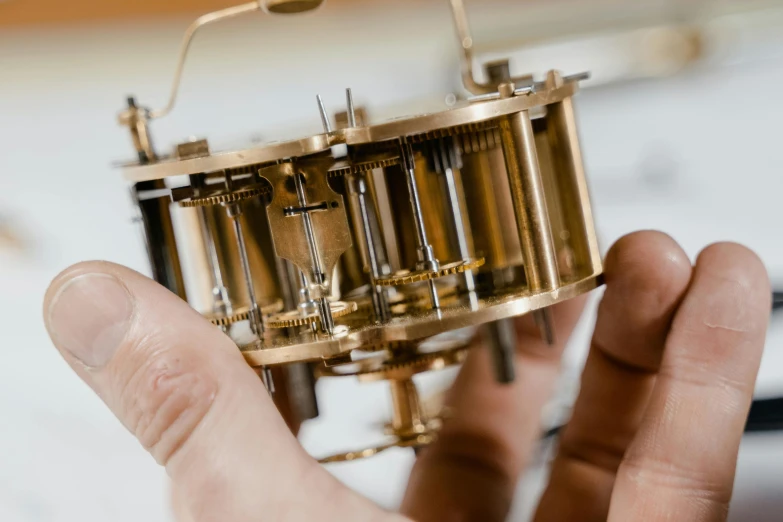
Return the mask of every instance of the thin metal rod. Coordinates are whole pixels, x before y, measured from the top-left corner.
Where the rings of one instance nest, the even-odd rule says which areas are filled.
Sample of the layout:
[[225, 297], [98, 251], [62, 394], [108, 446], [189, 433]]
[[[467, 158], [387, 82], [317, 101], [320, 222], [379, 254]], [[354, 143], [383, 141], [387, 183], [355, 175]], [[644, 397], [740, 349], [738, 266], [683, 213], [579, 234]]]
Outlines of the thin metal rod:
[[[263, 320], [255, 294], [245, 240], [240, 220], [241, 212], [241, 208], [237, 206], [226, 208], [231, 219], [237, 241], [241, 264], [247, 288], [250, 305], [250, 323], [251, 329], [258, 337], [259, 341], [263, 342], [263, 334], [265, 330], [265, 326]], [[271, 373], [267, 367], [261, 367], [260, 376], [264, 385], [271, 395], [276, 391]]]
[[250, 317], [251, 329], [261, 338], [265, 329], [257, 300], [255, 294], [253, 283], [244, 235], [240, 220], [240, 214], [236, 211], [231, 213], [232, 224], [235, 232], [239, 252], [240, 262], [243, 272], [250, 302]]
[[[312, 265], [315, 282], [321, 284], [325, 275], [322, 270], [320, 257], [317, 244], [314, 236], [312, 222], [309, 212], [302, 212], [301, 215], [303, 219], [305, 233]], [[299, 205], [304, 208], [307, 204], [307, 199], [304, 190], [303, 175], [297, 173], [294, 177], [296, 193]]]
[[[438, 270], [440, 266], [434, 255], [433, 249], [428, 240], [415, 177], [415, 161], [411, 144], [406, 141], [401, 140], [401, 154], [407, 182], [410, 202], [415, 225], [417, 244], [418, 269], [427, 270]], [[430, 279], [429, 286], [432, 309], [440, 309], [440, 304], [435, 281]]]
[[181, 43], [174, 77], [168, 101], [166, 106], [149, 112], [149, 118], [154, 119], [163, 117], [170, 113], [175, 105], [181, 81], [182, 74], [189, 49], [195, 34], [198, 30], [207, 25], [223, 20], [245, 14], [262, 10], [260, 1], [254, 1], [243, 4], [208, 13], [197, 18], [187, 29]]
[[[453, 168], [459, 165], [456, 148], [454, 148], [453, 143], [447, 143], [446, 140], [440, 140], [439, 145], [439, 153], [441, 156], [441, 163], [447, 187], [449, 201], [455, 226], [455, 232], [457, 239], [459, 253], [462, 259], [468, 259], [470, 255], [465, 227]], [[469, 293], [475, 291], [475, 283], [473, 272], [469, 270], [463, 273], [465, 288]]]
[[[457, 238], [460, 255], [463, 259], [468, 259], [470, 256], [461, 208], [457, 192], [453, 171], [451, 168], [447, 168], [444, 173], [448, 189], [450, 205], [451, 206], [453, 218], [455, 222], [455, 230]], [[469, 292], [475, 291], [475, 282], [472, 270], [468, 270], [463, 273], [465, 284], [465, 289]]]
[[386, 297], [385, 290], [376, 284], [376, 280], [381, 276], [380, 267], [377, 255], [375, 241], [373, 234], [366, 202], [366, 181], [359, 176], [355, 181], [357, 196], [360, 212], [370, 268], [370, 274], [373, 304], [376, 314], [380, 320], [385, 321], [391, 317], [391, 314]]
[[[303, 223], [313, 270], [314, 282], [318, 284], [323, 284], [326, 276], [323, 272], [318, 246], [315, 240], [312, 224], [311, 217], [308, 212], [302, 212]], [[321, 321], [321, 330], [332, 335], [334, 331], [334, 321], [329, 302], [326, 296], [323, 296], [318, 299], [318, 308]], [[297, 173], [294, 178], [298, 202], [301, 207], [307, 206], [307, 199], [304, 190], [303, 175]]]
[[347, 88], [346, 91], [347, 115], [348, 119], [348, 126], [352, 128], [352, 127], [356, 127], [356, 117], [351, 88]]
[[331, 132], [332, 130], [328, 115], [325, 108], [321, 95], [316, 96], [318, 104], [319, 111], [322, 123], [324, 130], [327, 133]]
[[515, 358], [517, 338], [513, 320], [509, 319], [497, 320], [486, 325], [485, 330], [487, 333], [489, 347], [491, 354], [496, 382], [503, 384], [507, 384], [512, 383], [515, 379]]
[[410, 202], [414, 220], [416, 237], [418, 245], [419, 261], [427, 261], [426, 249], [429, 245], [422, 211], [415, 176], [415, 171], [414, 158], [412, 148], [409, 143], [402, 143], [402, 154], [403, 164], [405, 172]]

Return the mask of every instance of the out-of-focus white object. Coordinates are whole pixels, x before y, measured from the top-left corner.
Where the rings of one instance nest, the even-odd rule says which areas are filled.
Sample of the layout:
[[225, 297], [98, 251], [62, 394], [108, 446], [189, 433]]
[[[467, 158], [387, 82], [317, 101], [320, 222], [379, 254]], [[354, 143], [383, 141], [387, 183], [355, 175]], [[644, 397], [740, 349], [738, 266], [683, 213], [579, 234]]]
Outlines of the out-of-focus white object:
[[519, 11], [519, 17], [511, 16], [514, 21], [527, 20], [513, 28], [493, 27], [489, 36], [487, 27], [475, 31], [480, 34], [476, 70], [481, 71], [480, 64], [510, 57], [512, 72], [541, 72], [553, 67], [567, 72], [591, 70], [591, 80], [585, 84], [594, 86], [623, 81], [668, 76], [703, 63], [759, 59], [759, 47], [771, 47], [773, 52], [781, 52], [780, 47], [771, 45], [783, 35], [783, 2], [778, 1], [664, 1], [632, 2], [622, 0], [600, 1], [550, 2], [509, 8]]

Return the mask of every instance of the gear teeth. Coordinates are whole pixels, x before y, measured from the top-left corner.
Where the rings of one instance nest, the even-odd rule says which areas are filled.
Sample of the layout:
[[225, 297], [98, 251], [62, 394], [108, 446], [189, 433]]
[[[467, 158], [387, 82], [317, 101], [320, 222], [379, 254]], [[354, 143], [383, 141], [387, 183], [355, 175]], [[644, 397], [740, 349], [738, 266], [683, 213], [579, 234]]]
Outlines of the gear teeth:
[[364, 162], [359, 162], [354, 164], [342, 166], [333, 169], [328, 172], [328, 177], [331, 178], [343, 176], [349, 174], [356, 174], [366, 172], [380, 168], [384, 168], [395, 165], [400, 163], [400, 157], [394, 157]]
[[481, 152], [494, 149], [501, 146], [500, 134], [499, 129], [493, 128], [464, 134], [457, 137], [457, 144], [463, 154], [469, 154]]
[[271, 189], [267, 187], [254, 187], [223, 194], [194, 198], [186, 199], [178, 202], [181, 207], [190, 208], [211, 206], [230, 203], [235, 203], [271, 193]]
[[[451, 357], [448, 357], [444, 354], [437, 353], [433, 354], [421, 354], [410, 360], [391, 361], [383, 365], [383, 367], [366, 373], [365, 375], [384, 374], [396, 371], [405, 370], [411, 370], [415, 371], [421, 369], [429, 369], [433, 363], [442, 361], [445, 367], [450, 361]], [[455, 360], [460, 357], [454, 357]], [[460, 351], [458, 349], [455, 354]]]
[[479, 122], [439, 129], [420, 134], [409, 136], [409, 140], [413, 143], [420, 143], [434, 139], [442, 138], [450, 136], [458, 136], [494, 128], [497, 128], [498, 125], [496, 121], [491, 120], [487, 121]]
[[[303, 316], [296, 310], [275, 314], [268, 319], [267, 324], [268, 328], [288, 328], [309, 325], [320, 321], [320, 316], [316, 313], [314, 313]], [[337, 318], [345, 316], [357, 310], [357, 305], [353, 302], [346, 302], [339, 301], [330, 303], [333, 318]]]
[[[250, 313], [249, 308], [243, 308], [238, 310], [234, 314], [227, 315], [205, 314], [205, 317], [213, 324], [217, 326], [228, 326], [249, 319]], [[265, 315], [281, 312], [284, 307], [284, 304], [282, 300], [278, 299], [271, 303], [260, 307], [260, 312]]]
[[451, 263], [441, 266], [439, 270], [431, 271], [427, 270], [413, 271], [405, 271], [388, 277], [376, 279], [376, 284], [380, 286], [394, 286], [426, 281], [461, 273], [481, 267], [485, 262], [485, 258], [479, 258]]

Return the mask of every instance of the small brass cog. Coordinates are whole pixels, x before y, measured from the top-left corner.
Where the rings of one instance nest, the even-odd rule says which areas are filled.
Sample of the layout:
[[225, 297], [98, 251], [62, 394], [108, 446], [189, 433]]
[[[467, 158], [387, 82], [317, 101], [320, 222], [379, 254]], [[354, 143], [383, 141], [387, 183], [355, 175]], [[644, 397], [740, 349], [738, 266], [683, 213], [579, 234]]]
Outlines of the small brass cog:
[[[302, 315], [297, 309], [272, 315], [268, 320], [266, 325], [270, 328], [285, 328], [302, 326], [320, 322], [320, 316], [316, 313]], [[357, 310], [357, 304], [353, 302], [334, 301], [329, 304], [334, 318], [343, 317]]]
[[431, 280], [465, 272], [469, 270], [473, 270], [484, 265], [486, 258], [478, 258], [459, 261], [443, 265], [437, 270], [401, 271], [386, 277], [377, 279], [376, 284], [383, 286], [392, 286], [401, 285]]
[[267, 194], [271, 192], [270, 188], [266, 187], [251, 187], [228, 193], [187, 199], [178, 202], [181, 207], [189, 208], [210, 206], [229, 203], [235, 203]]
[[[243, 321], [248, 320], [250, 315], [250, 309], [246, 306], [235, 311], [229, 315], [205, 314], [205, 317], [213, 324], [217, 326], [228, 326]], [[277, 313], [283, 310], [284, 304], [281, 299], [278, 299], [273, 302], [260, 307], [260, 310], [263, 315]]]

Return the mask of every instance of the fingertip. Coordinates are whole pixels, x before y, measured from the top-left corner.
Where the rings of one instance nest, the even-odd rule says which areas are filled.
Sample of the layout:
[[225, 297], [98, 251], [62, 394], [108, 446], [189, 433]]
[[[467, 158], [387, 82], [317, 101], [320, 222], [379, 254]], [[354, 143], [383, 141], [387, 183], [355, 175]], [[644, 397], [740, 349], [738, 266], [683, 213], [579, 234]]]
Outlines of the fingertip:
[[47, 317], [49, 309], [55, 298], [62, 288], [69, 282], [82, 275], [91, 273], [100, 274], [112, 274], [112, 269], [117, 268], [125, 268], [115, 264], [104, 261], [83, 261], [67, 267], [56, 275], [49, 284], [45, 293], [43, 303], [44, 317]]
[[630, 276], [634, 276], [636, 283], [648, 288], [658, 290], [670, 286], [660, 284], [669, 282], [674, 289], [681, 287], [687, 283], [691, 274], [691, 263], [687, 255], [680, 245], [670, 236], [662, 232], [649, 230], [631, 233], [619, 239], [611, 248], [606, 256], [605, 271], [607, 282]]
[[771, 287], [767, 270], [761, 258], [752, 250], [742, 245], [731, 242], [720, 242], [709, 245], [699, 255], [696, 262], [697, 270], [709, 273], [731, 281], [748, 292], [755, 302], [763, 302], [766, 309], [770, 306], [771, 298]]
[[659, 366], [668, 326], [690, 283], [692, 267], [686, 254], [673, 238], [661, 232], [644, 231], [627, 235], [616, 242], [607, 255], [605, 270], [607, 288], [600, 305], [593, 340], [606, 354], [629, 365], [651, 371]]

